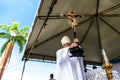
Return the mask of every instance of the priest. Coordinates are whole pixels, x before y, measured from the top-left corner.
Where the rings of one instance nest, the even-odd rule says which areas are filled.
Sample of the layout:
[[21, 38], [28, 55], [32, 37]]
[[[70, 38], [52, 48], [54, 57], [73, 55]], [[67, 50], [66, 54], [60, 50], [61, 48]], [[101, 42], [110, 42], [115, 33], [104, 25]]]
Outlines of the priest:
[[85, 77], [82, 75], [84, 74], [82, 70], [83, 70], [85, 69], [81, 69], [84, 67], [81, 67], [80, 60], [81, 60], [80, 57], [71, 57], [72, 55], [70, 52], [70, 48], [73, 48], [79, 45], [75, 42], [78, 42], [78, 40], [79, 39], [75, 38], [73, 43], [71, 43], [70, 38], [68, 36], [64, 36], [61, 40], [62, 46], [64, 48], [59, 49], [56, 53], [57, 59], [56, 57], [57, 61], [56, 59], [57, 63], [57, 80], [85, 80]]

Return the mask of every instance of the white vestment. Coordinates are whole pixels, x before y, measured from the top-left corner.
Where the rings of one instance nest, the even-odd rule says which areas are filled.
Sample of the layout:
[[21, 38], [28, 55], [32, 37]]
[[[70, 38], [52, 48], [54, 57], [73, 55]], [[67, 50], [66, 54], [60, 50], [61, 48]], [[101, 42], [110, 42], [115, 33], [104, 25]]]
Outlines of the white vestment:
[[57, 80], [83, 80], [82, 71], [81, 70], [80, 63], [80, 59], [79, 58], [81, 57], [70, 57], [71, 55], [70, 51], [69, 53], [69, 48], [67, 47], [65, 48], [63, 48], [59, 50], [56, 52], [57, 60]]
[[[104, 69], [93, 69], [95, 70], [88, 71], [86, 72], [86, 76], [87, 80], [108, 80], [106, 73]], [[112, 71], [112, 76], [113, 76], [112, 80], [120, 80], [119, 73], [117, 71], [113, 70]]]

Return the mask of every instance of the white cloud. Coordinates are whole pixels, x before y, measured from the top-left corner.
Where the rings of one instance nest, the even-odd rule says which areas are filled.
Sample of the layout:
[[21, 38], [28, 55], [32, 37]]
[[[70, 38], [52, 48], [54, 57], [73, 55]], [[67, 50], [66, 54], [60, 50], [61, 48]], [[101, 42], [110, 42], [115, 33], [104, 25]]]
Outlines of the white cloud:
[[8, 72], [4, 72], [2, 79], [3, 80], [20, 80], [21, 75], [20, 74], [19, 72], [15, 73]]

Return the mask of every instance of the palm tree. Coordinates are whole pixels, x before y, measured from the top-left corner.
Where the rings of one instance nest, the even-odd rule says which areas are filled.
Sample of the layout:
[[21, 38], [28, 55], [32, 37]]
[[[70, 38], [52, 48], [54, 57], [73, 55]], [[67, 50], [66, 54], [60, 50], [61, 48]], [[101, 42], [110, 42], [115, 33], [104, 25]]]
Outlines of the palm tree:
[[3, 57], [0, 64], [0, 80], [1, 80], [3, 72], [4, 72], [4, 69], [8, 60], [8, 58], [9, 60], [12, 52], [12, 48], [13, 48], [15, 43], [17, 43], [19, 47], [19, 49], [20, 53], [23, 49], [23, 45], [25, 44], [28, 34], [29, 26], [24, 26], [20, 29], [18, 28], [19, 24], [18, 22], [12, 21], [12, 25], [11, 26], [9, 25], [4, 25], [0, 24], [0, 30], [1, 28], [2, 32], [0, 32], [0, 38], [8, 39], [7, 40], [3, 45], [0, 51], [0, 55], [1, 57], [3, 52], [4, 52]]

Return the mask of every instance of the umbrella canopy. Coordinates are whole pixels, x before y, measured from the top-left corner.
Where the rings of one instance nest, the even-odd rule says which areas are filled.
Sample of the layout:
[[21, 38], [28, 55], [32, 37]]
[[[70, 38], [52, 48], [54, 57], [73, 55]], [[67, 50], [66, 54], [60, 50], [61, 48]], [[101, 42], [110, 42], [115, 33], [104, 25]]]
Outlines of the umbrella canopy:
[[[102, 54], [101, 50], [102, 48], [106, 50], [106, 53], [110, 61], [115, 60], [120, 58], [120, 1], [118, 0], [41, 0], [41, 3], [34, 21], [30, 35], [25, 50], [24, 54], [23, 59], [28, 59], [41, 60], [46, 61], [44, 60], [52, 61], [56, 61], [56, 51], [61, 48], [61, 44], [60, 42], [61, 38], [65, 35], [68, 35], [73, 41], [73, 32], [71, 27], [68, 23], [67, 15], [70, 10], [74, 10], [76, 13], [76, 15], [83, 16], [85, 17], [79, 17], [79, 21], [76, 29], [77, 37], [79, 40], [81, 45], [85, 52], [84, 53], [84, 61], [91, 63], [101, 64], [103, 60], [102, 58]], [[64, 16], [60, 16], [61, 13], [64, 13]]]

